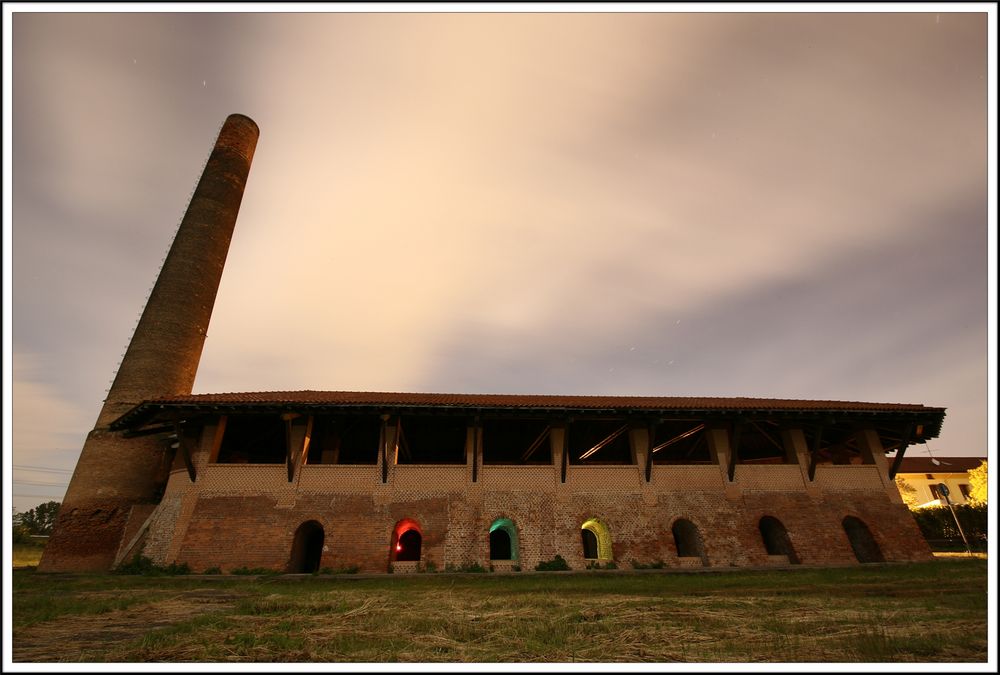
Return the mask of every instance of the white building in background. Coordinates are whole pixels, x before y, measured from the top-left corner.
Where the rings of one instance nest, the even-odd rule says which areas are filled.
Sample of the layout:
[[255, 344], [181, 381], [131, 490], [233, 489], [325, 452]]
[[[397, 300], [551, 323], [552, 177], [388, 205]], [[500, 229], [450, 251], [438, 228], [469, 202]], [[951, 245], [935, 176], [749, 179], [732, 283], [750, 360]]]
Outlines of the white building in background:
[[952, 504], [963, 504], [968, 501], [970, 489], [969, 471], [978, 467], [987, 458], [983, 457], [904, 457], [898, 470], [896, 476], [916, 490], [914, 497], [918, 508], [945, 505], [946, 501], [939, 493], [938, 485], [942, 483], [947, 486]]

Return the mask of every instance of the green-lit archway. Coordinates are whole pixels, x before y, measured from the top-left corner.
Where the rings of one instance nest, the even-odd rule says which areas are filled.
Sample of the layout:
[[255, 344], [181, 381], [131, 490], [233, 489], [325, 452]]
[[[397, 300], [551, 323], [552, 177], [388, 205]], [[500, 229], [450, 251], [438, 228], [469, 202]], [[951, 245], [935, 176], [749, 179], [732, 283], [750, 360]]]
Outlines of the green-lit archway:
[[[593, 534], [596, 539], [597, 545], [597, 560], [605, 560], [609, 561], [613, 559], [612, 544], [610, 534], [607, 527], [603, 522], [596, 518], [591, 518], [584, 522], [581, 527], [582, 531], [587, 531]], [[585, 559], [587, 556], [589, 547], [585, 545]], [[582, 536], [585, 536], [581, 531]]]
[[505, 559], [518, 560], [519, 554], [517, 531], [513, 522], [507, 518], [499, 518], [493, 522], [489, 529], [490, 543], [490, 560], [501, 560]]

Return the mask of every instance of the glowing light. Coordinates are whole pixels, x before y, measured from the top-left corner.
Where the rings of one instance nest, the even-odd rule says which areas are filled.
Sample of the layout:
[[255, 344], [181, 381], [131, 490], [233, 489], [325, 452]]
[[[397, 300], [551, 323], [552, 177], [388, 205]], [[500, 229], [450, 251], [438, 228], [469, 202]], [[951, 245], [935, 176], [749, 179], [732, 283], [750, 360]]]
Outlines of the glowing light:
[[397, 543], [396, 547], [396, 551], [398, 552], [402, 551], [402, 545]]
[[610, 534], [606, 525], [596, 518], [590, 518], [582, 524], [581, 529], [588, 530], [594, 534], [597, 540], [598, 548], [598, 560], [613, 560], [612, 544]]

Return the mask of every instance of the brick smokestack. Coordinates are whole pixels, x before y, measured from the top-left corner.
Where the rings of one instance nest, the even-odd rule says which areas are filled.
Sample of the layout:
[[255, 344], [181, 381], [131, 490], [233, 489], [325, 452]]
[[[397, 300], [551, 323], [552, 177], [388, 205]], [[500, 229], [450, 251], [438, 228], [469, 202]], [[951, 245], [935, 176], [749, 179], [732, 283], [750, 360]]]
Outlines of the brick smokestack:
[[112, 565], [125, 533], [132, 534], [152, 511], [159, 498], [170, 468], [166, 441], [156, 436], [124, 438], [120, 432], [109, 432], [109, 423], [145, 399], [191, 393], [217, 293], [259, 133], [256, 123], [246, 116], [233, 114], [226, 119], [140, 319], [96, 423], [85, 443], [38, 571], [107, 571]]

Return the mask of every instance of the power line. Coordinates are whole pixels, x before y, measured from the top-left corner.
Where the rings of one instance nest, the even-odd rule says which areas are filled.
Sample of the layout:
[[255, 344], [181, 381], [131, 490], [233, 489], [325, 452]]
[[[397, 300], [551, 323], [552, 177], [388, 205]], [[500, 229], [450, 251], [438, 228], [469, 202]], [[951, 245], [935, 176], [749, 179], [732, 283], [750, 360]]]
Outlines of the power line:
[[18, 480], [14, 480], [13, 483], [15, 484], [37, 486], [64, 487], [68, 486], [68, 483], [58, 483], [44, 482], [34, 481]]
[[61, 469], [45, 467], [40, 467], [24, 465], [12, 465], [13, 469], [44, 472], [55, 473], [72, 473], [73, 469]]

